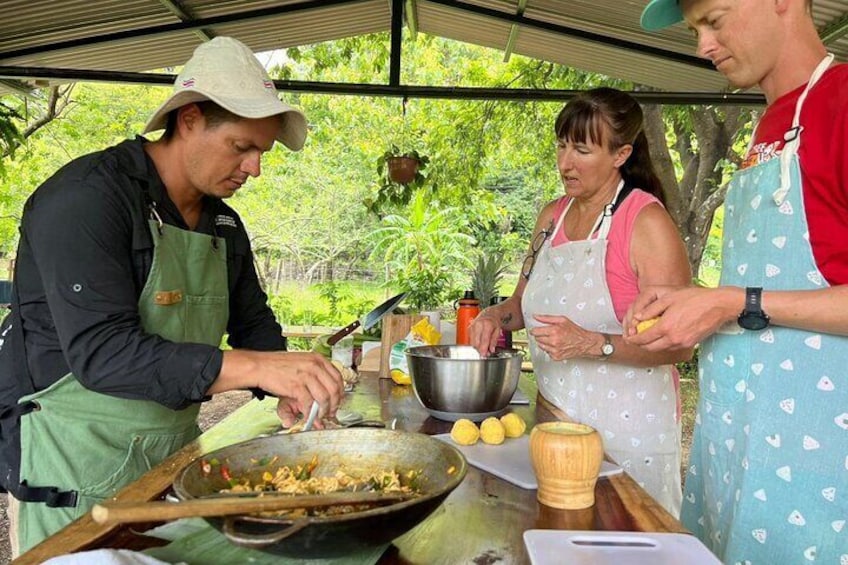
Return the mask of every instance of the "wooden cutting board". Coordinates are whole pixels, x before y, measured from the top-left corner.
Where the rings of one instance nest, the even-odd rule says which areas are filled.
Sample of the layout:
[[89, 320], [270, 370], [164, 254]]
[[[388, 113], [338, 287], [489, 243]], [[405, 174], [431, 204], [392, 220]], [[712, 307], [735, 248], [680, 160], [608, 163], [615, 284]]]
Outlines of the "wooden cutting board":
[[382, 320], [381, 353], [379, 373], [380, 378], [390, 378], [389, 360], [391, 352], [392, 346], [406, 337], [414, 324], [427, 317], [419, 314], [409, 315], [396, 315], [390, 314], [385, 316]]

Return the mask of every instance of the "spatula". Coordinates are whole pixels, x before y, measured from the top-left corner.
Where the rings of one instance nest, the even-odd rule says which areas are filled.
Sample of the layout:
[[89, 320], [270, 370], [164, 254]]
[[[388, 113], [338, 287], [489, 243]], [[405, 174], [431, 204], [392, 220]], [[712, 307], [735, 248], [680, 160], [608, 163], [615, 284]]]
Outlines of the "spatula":
[[396, 502], [415, 496], [407, 493], [357, 492], [344, 492], [319, 495], [294, 495], [271, 493], [265, 493], [261, 496], [251, 496], [247, 497], [234, 495], [186, 500], [175, 503], [163, 501], [139, 502], [106, 502], [93, 506], [91, 513], [94, 521], [101, 524], [165, 521], [189, 517], [204, 517], [251, 514], [301, 508], [309, 508], [359, 504], [374, 504], [388, 502]]

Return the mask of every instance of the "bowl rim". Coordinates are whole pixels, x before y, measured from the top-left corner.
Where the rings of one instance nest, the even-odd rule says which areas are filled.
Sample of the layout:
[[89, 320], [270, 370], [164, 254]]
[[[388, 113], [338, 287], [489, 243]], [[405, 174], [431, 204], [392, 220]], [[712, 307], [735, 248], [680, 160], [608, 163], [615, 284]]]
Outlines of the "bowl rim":
[[465, 362], [472, 361], [492, 362], [510, 360], [519, 357], [523, 357], [523, 351], [516, 348], [497, 348], [496, 352], [508, 353], [504, 356], [481, 357], [478, 359], [465, 359], [446, 357], [438, 357], [431, 355], [427, 355], [423, 352], [437, 348], [464, 348], [475, 349], [471, 346], [462, 344], [438, 344], [436, 345], [424, 345], [411, 347], [406, 349], [405, 354], [410, 357], [414, 357], [446, 361], [456, 361]]

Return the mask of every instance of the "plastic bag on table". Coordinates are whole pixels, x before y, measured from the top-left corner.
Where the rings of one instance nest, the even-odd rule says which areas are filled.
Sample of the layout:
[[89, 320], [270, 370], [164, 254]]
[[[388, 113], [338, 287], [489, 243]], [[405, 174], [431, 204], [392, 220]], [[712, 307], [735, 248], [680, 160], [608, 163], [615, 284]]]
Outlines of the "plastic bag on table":
[[441, 335], [430, 322], [428, 318], [425, 318], [414, 324], [405, 338], [392, 346], [389, 362], [390, 370], [390, 376], [396, 384], [405, 385], [411, 384], [411, 378], [405, 353], [407, 349], [418, 346], [429, 345], [435, 345], [439, 343]]

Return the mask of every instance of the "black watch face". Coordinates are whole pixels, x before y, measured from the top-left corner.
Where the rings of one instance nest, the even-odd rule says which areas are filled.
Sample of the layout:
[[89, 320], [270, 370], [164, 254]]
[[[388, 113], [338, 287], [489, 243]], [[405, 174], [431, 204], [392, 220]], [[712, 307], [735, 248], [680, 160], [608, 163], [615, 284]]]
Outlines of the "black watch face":
[[744, 313], [738, 317], [738, 324], [743, 328], [750, 330], [761, 330], [767, 327], [769, 324], [768, 318], [761, 314], [755, 313]]

